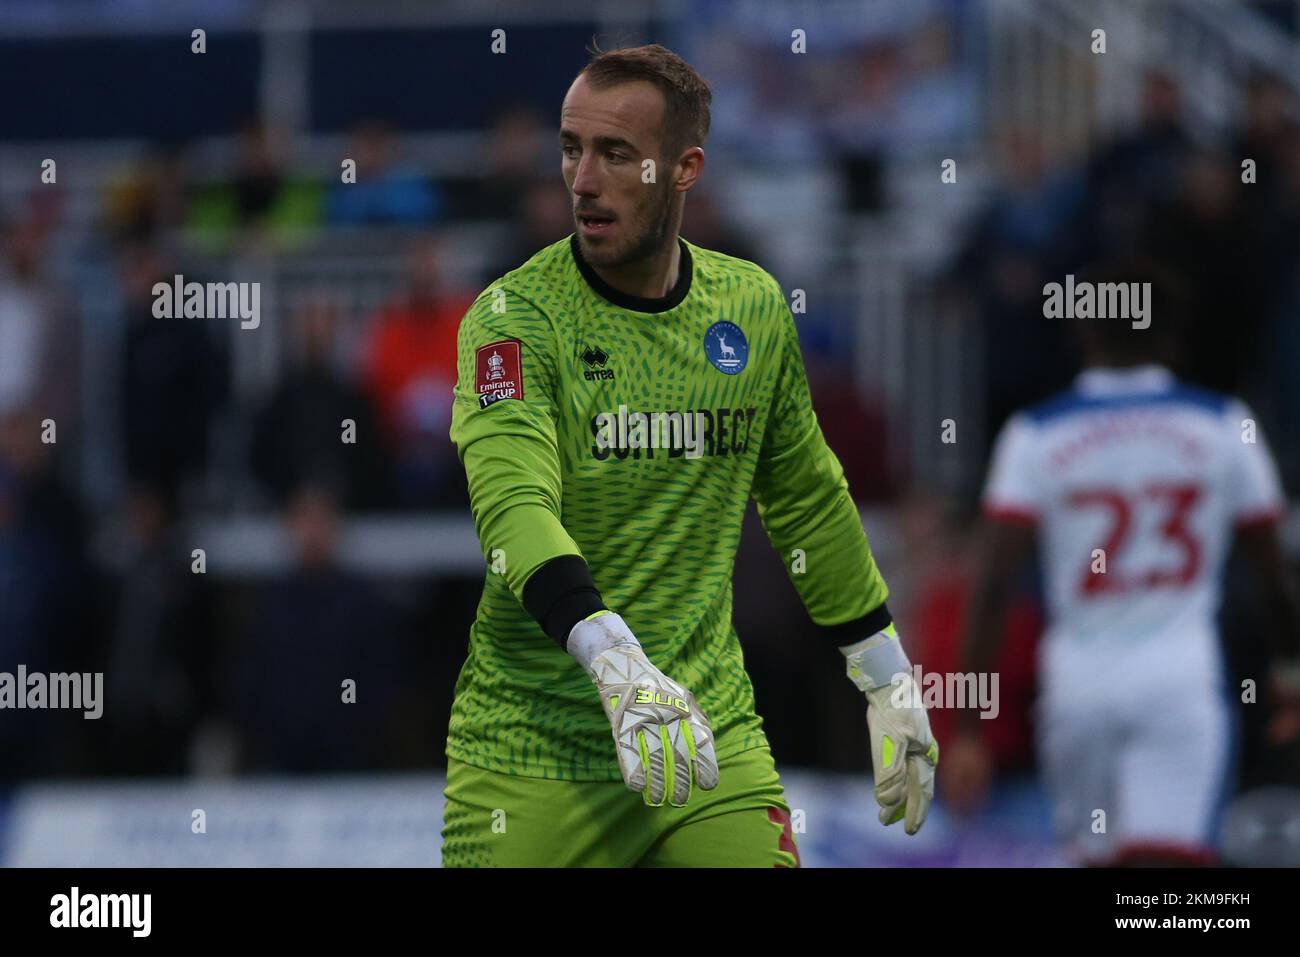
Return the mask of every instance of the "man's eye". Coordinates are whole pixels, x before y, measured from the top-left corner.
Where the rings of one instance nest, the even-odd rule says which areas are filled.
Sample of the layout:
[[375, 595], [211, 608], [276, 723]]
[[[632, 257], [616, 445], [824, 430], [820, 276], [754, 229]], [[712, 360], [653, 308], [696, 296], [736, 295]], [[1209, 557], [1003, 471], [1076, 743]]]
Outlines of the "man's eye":
[[579, 152], [577, 147], [572, 145], [564, 145], [561, 147], [563, 155], [569, 158], [575, 158]]
[[611, 163], [620, 163], [625, 161], [628, 158], [622, 154], [615, 152], [609, 152], [607, 156]]

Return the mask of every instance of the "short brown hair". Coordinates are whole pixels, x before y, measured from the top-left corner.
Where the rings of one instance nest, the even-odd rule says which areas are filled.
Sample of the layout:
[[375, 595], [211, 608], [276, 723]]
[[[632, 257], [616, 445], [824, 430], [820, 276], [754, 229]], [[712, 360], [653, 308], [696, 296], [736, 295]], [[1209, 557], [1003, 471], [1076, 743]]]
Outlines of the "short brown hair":
[[679, 55], [658, 44], [603, 51], [593, 44], [592, 51], [594, 57], [578, 76], [586, 76], [596, 88], [605, 88], [626, 82], [647, 81], [654, 85], [664, 97], [663, 145], [668, 152], [675, 154], [691, 146], [702, 146], [708, 134], [710, 123], [711, 90], [706, 81]]

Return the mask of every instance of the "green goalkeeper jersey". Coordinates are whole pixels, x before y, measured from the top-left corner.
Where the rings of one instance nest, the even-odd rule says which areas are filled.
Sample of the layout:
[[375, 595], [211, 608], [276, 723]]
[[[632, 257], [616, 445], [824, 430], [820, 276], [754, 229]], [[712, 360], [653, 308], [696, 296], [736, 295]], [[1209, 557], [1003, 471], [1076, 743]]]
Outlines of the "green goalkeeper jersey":
[[887, 596], [838, 461], [826, 444], [813, 412], [794, 322], [778, 282], [756, 265], [684, 242], [678, 283], [664, 299], [642, 300], [613, 290], [582, 260], [572, 237], [544, 249], [482, 292], [461, 322], [458, 338], [458, 373], [451, 433], [465, 467], [477, 533], [489, 568], [453, 705], [446, 754], [488, 770], [567, 780], [621, 780], [609, 723], [589, 677], [542, 629], [521, 603], [526, 582], [539, 567], [560, 556], [582, 556], [607, 606], [622, 615], [657, 668], [693, 692], [714, 727], [719, 760], [766, 743], [732, 619], [732, 571], [748, 497], [754, 495], [763, 524], [813, 620], [822, 626], [852, 622], [880, 608]]

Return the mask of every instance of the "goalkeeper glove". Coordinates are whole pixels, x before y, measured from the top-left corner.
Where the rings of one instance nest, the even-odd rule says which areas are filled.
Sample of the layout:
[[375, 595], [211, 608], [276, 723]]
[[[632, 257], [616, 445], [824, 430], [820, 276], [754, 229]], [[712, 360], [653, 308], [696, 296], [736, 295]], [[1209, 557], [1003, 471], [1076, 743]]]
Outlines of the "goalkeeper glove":
[[917, 833], [925, 821], [934, 793], [934, 779], [940, 748], [931, 733], [928, 718], [912, 675], [912, 667], [892, 625], [863, 641], [841, 649], [847, 659], [847, 675], [868, 699], [867, 718], [871, 742], [876, 798], [882, 809], [878, 818], [883, 825], [890, 825], [901, 819], [905, 820], [905, 830], [909, 835]]
[[713, 736], [708, 718], [691, 693], [660, 672], [647, 658], [639, 642], [620, 616], [605, 609], [574, 625], [565, 648], [582, 664], [596, 686], [612, 728], [622, 775], [629, 789], [641, 792], [647, 804], [661, 807], [668, 798], [673, 806], [685, 806], [695, 782], [705, 791], [717, 787], [719, 774]]

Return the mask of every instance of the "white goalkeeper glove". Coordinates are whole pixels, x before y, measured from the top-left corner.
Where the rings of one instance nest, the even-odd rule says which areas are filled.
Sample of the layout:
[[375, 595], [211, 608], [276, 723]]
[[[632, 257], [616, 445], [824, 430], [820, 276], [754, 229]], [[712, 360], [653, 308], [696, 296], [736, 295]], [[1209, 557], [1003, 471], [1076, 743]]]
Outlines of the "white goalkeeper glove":
[[934, 778], [939, 756], [939, 748], [931, 733], [928, 717], [912, 675], [912, 667], [892, 625], [863, 641], [841, 649], [848, 661], [847, 672], [850, 679], [866, 696], [868, 701], [867, 718], [871, 743], [876, 797], [882, 808], [878, 818], [883, 825], [890, 825], [901, 819], [908, 835], [917, 833], [925, 821], [934, 793]]
[[566, 646], [595, 682], [613, 733], [621, 772], [628, 789], [641, 792], [647, 804], [658, 807], [668, 799], [673, 806], [685, 806], [695, 783], [704, 791], [717, 787], [719, 774], [712, 730], [708, 718], [691, 693], [663, 674], [647, 658], [640, 644], [619, 614], [604, 610], [574, 625]]

